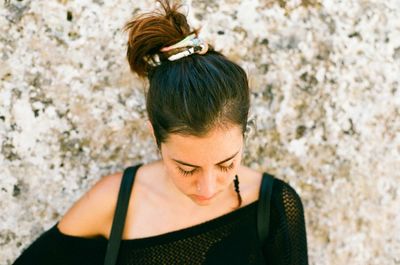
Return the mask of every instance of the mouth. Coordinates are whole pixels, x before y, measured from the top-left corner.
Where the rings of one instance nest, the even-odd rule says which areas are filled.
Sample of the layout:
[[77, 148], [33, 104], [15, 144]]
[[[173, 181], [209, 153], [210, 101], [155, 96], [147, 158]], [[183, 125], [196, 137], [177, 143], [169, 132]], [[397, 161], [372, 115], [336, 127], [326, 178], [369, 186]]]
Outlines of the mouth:
[[199, 202], [208, 202], [215, 198], [218, 194], [218, 192], [214, 194], [213, 195], [208, 197], [196, 195], [193, 195], [194, 199]]
[[211, 196], [212, 197], [207, 197], [199, 196], [195, 195], [196, 200], [201, 201], [208, 201], [212, 199], [215, 195]]

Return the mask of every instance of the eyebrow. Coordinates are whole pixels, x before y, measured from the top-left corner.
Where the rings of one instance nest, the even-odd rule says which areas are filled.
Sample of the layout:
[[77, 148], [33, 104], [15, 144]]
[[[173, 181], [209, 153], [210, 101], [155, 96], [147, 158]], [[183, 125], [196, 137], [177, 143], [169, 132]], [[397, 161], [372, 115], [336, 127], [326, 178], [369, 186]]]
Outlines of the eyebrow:
[[[181, 161], [180, 160], [172, 159], [173, 160], [176, 162], [186, 166], [195, 167], [197, 168], [201, 166], [199, 166], [195, 165]], [[219, 165], [230, 160], [238, 154], [240, 150], [238, 151], [234, 154], [227, 158], [217, 163], [216, 165]]]

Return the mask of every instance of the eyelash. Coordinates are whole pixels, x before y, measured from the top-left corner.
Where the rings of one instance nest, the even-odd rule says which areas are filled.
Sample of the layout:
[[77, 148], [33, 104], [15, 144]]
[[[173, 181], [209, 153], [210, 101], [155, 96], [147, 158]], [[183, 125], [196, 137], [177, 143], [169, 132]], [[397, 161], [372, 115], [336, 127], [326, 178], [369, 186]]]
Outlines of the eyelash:
[[[197, 169], [194, 169], [190, 171], [186, 171], [182, 169], [179, 167], [177, 167], [182, 175], [185, 176], [189, 176], [194, 174], [196, 170]], [[230, 165], [226, 167], [220, 166], [219, 166], [221, 171], [226, 172], [232, 169], [233, 169], [234, 165], [234, 163], [231, 163]]]

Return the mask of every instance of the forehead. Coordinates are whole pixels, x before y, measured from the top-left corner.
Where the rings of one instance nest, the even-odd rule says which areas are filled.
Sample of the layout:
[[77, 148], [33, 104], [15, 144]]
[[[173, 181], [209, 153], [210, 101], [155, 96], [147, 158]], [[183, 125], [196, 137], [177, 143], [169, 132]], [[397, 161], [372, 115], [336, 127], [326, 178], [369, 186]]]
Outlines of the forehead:
[[191, 135], [171, 134], [168, 137], [167, 141], [161, 145], [163, 153], [170, 159], [176, 159], [199, 165], [200, 164], [216, 163], [226, 158], [230, 155], [235, 154], [241, 147], [243, 142], [243, 138], [240, 126], [233, 126], [229, 128], [215, 129], [206, 134], [205, 136], [199, 137]]

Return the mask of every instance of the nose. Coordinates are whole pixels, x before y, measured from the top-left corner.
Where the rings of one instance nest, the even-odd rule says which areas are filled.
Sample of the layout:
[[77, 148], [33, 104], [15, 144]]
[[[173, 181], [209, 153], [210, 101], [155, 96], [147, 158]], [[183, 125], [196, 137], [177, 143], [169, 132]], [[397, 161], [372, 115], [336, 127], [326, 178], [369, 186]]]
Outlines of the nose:
[[216, 177], [212, 171], [209, 171], [199, 177], [197, 184], [198, 191], [197, 192], [198, 195], [203, 197], [208, 198], [214, 195], [216, 191]]

